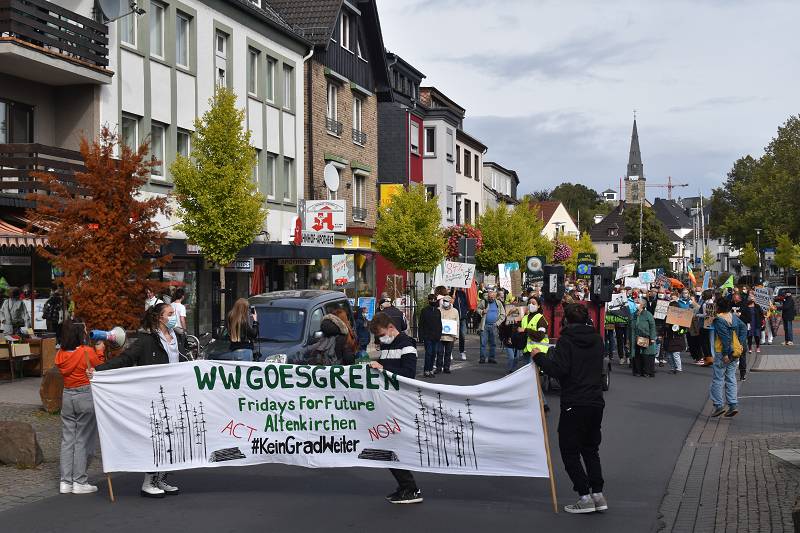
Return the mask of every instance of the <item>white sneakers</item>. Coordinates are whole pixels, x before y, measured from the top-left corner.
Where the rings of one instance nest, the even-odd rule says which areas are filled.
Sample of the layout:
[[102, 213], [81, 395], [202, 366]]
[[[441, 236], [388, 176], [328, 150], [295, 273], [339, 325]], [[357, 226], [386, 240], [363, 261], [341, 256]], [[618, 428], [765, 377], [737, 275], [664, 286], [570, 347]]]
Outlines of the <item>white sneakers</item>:
[[59, 487], [59, 492], [62, 494], [90, 494], [98, 491], [97, 486], [86, 483], [87, 484], [77, 483], [71, 483], [61, 481]]
[[73, 492], [73, 483], [65, 482], [61, 481], [59, 487], [59, 492], [62, 494], [69, 494]]
[[465, 352], [461, 352], [460, 355], [461, 355], [461, 359], [462, 361], [466, 361], [467, 359], [466, 353]]
[[158, 498], [162, 498], [168, 495], [180, 494], [179, 488], [171, 485], [166, 482], [167, 473], [148, 473], [145, 476], [140, 493], [142, 497]]

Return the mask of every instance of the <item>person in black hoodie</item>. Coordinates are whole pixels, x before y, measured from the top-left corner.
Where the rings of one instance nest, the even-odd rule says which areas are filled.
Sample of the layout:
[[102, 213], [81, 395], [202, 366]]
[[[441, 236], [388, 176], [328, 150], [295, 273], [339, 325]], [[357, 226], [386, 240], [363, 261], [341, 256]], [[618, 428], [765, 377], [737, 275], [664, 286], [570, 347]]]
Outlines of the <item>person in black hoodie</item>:
[[439, 302], [435, 294], [428, 295], [428, 306], [421, 311], [419, 322], [419, 340], [424, 343], [425, 350], [424, 377], [435, 377], [434, 365], [438, 355], [443, 349], [441, 342], [442, 328], [441, 313], [439, 307]]
[[[417, 352], [414, 340], [404, 333], [398, 330], [392, 318], [383, 311], [375, 314], [370, 324], [370, 330], [380, 341], [379, 361], [371, 361], [370, 366], [375, 369], [388, 371], [407, 378], [414, 379], [416, 374], [417, 358]], [[389, 502], [395, 504], [408, 504], [419, 503], [423, 501], [422, 493], [418, 488], [411, 472], [407, 470], [389, 468], [398, 483], [396, 491], [386, 497]]]
[[599, 454], [604, 403], [602, 392], [602, 369], [604, 357], [604, 345], [601, 337], [589, 323], [588, 308], [578, 304], [569, 304], [564, 307], [563, 327], [556, 346], [543, 355], [536, 347], [532, 351], [534, 361], [546, 374], [559, 380], [561, 387], [561, 411], [558, 428], [560, 453], [566, 470], [580, 498], [577, 503], [564, 507], [567, 513], [587, 513], [609, 509], [602, 492], [604, 483]]

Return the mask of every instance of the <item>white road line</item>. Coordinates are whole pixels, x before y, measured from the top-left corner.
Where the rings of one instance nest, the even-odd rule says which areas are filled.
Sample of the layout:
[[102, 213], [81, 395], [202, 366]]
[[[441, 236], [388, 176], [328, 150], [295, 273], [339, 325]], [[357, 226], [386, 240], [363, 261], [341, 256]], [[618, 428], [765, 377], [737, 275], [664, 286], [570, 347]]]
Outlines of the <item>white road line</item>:
[[793, 397], [800, 397], [800, 394], [786, 394], [784, 395], [764, 395], [744, 396], [740, 396], [737, 398], [741, 399], [764, 398], [770, 398]]

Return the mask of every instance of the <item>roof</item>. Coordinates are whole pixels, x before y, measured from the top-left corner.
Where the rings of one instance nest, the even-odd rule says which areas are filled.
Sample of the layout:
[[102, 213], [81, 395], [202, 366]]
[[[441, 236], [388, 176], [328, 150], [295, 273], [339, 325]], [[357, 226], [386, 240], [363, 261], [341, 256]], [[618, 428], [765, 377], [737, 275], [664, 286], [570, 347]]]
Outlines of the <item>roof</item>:
[[626, 176], [638, 176], [643, 179], [644, 175], [640, 149], [639, 144], [638, 132], [636, 120], [634, 118], [631, 140], [630, 150]]
[[456, 133], [456, 139], [460, 141], [468, 143], [473, 146], [481, 150], [482, 152], [487, 150], [488, 147], [482, 142], [473, 136], [467, 133], [459, 127]]
[[[624, 210], [626, 205], [626, 201], [621, 201], [604, 219], [596, 224], [591, 228], [589, 234], [593, 242], [622, 242], [625, 236]], [[671, 242], [680, 242], [683, 240], [669, 228], [659, 216], [657, 210], [653, 207], [657, 218], [664, 228], [664, 230]], [[609, 235], [609, 229], [617, 229], [616, 235]], [[633, 204], [637, 206], [640, 204]]]
[[35, 235], [17, 226], [0, 219], [0, 247], [26, 247], [47, 246], [47, 238]]
[[[551, 220], [557, 209], [563, 204], [559, 201], [531, 201], [529, 204], [529, 209], [537, 208], [539, 211], [539, 218], [547, 223]], [[572, 221], [572, 217], [567, 213], [567, 215]]]
[[466, 110], [435, 87], [429, 87], [420, 87], [420, 100], [427, 107], [437, 107], [432, 105], [431, 104], [432, 98], [435, 97], [443, 102], [448, 107], [463, 117], [466, 111]]
[[493, 161], [484, 161], [482, 166], [490, 166], [495, 168], [501, 171], [514, 178], [517, 186], [520, 182], [516, 171], [506, 168], [499, 164]]
[[601, 193], [601, 194], [612, 193], [616, 194], [618, 192], [613, 189], [611, 189], [609, 188]]
[[671, 229], [691, 228], [693, 225], [691, 220], [686, 214], [682, 207], [674, 200], [668, 200], [656, 198], [653, 204], [653, 208], [656, 216], [666, 228]]
[[311, 43], [302, 36], [276, 11], [269, 4], [269, 2], [261, 2], [262, 6], [258, 6], [247, 0], [228, 0], [232, 3], [245, 10], [259, 15], [269, 23], [277, 28], [282, 30], [295, 39], [302, 42], [307, 46]]
[[313, 44], [318, 46], [327, 44], [334, 29], [343, 0], [307, 0], [303, 1], [293, 0], [266, 0], [271, 7], [271, 10], [277, 14], [299, 33]]
[[401, 67], [401, 69], [415, 76], [420, 80], [424, 79], [426, 77], [425, 74], [420, 71], [397, 54], [387, 50], [386, 53], [387, 60], [392, 63], [392, 65], [396, 64]]

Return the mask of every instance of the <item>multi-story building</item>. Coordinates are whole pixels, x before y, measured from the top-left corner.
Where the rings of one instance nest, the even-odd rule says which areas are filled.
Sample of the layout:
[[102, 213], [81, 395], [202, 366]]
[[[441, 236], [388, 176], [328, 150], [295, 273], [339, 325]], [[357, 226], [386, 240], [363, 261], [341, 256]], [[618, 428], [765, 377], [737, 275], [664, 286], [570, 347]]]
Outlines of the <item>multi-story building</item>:
[[[455, 204], [455, 224], [476, 224], [480, 216], [483, 199], [483, 158], [487, 151], [487, 147], [481, 141], [465, 132], [460, 126], [456, 133], [456, 171]], [[445, 137], [446, 143], [450, 137]]]
[[[294, 28], [313, 44], [313, 55], [305, 64], [305, 177], [306, 200], [342, 200], [345, 204], [346, 228], [336, 235], [336, 245], [345, 251], [349, 271], [354, 273], [353, 280], [340, 287], [351, 297], [375, 295], [375, 258], [371, 238], [374, 233], [377, 209], [378, 143], [378, 101], [390, 101], [392, 97], [384, 48], [375, 0], [332, 1], [328, 0], [270, 0], [269, 4]], [[334, 281], [328, 265], [323, 262], [308, 270], [309, 277], [308, 286], [332, 288]]]
[[495, 162], [485, 161], [483, 165], [483, 210], [493, 208], [502, 203], [512, 206], [518, 203], [517, 196], [517, 188], [519, 184], [519, 179], [516, 171], [508, 169]]
[[579, 237], [579, 231], [578, 227], [561, 201], [545, 201], [533, 202], [529, 202], [529, 208], [537, 211], [537, 216], [544, 224], [541, 234], [551, 240], [560, 235], [569, 235], [575, 237]]

